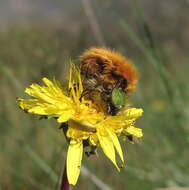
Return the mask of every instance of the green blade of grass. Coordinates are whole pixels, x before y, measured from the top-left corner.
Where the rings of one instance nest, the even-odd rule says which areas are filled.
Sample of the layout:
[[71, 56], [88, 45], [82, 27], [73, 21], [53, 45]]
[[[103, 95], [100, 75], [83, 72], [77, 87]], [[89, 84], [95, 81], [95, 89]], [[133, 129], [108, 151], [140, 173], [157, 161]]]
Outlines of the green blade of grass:
[[59, 178], [58, 176], [50, 167], [41, 157], [28, 146], [25, 149], [25, 150], [33, 161], [37, 164], [35, 165], [39, 165], [37, 166], [40, 167], [47, 175], [48, 173], [48, 175], [53, 182], [57, 182], [58, 178]]

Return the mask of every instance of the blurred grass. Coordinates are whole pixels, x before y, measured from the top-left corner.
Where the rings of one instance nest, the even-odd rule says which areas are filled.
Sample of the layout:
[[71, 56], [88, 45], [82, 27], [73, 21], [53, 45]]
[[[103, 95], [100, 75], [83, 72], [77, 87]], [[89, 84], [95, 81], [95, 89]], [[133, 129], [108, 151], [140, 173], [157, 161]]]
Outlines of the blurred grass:
[[[44, 27], [39, 27], [13, 28], [6, 32], [0, 34], [0, 89], [0, 98], [1, 96], [0, 108], [0, 189], [13, 190], [28, 189], [57, 189], [57, 181], [61, 173], [65, 157], [63, 153], [67, 148], [63, 135], [61, 134], [55, 121], [51, 120], [40, 120], [36, 117], [25, 114], [19, 109], [16, 103], [16, 97], [20, 96], [24, 97], [24, 88], [33, 82], [39, 82], [42, 77], [46, 76], [51, 78], [55, 77], [62, 81], [66, 80], [66, 68], [70, 57], [74, 58], [87, 46], [87, 42], [82, 44], [80, 39], [71, 44], [62, 36], [63, 30]], [[150, 30], [147, 20], [139, 4], [135, 4], [136, 12], [143, 34], [138, 34], [124, 18], [120, 18], [119, 22], [122, 29], [135, 45], [137, 50], [143, 54], [142, 58], [136, 54], [132, 57], [138, 67], [140, 74], [140, 79], [138, 89], [132, 100], [134, 106], [144, 108], [144, 116], [138, 121], [137, 126], [143, 128], [144, 132], [144, 137], [141, 143], [133, 145], [128, 143], [123, 143], [123, 148], [126, 155], [126, 167], [119, 174], [107, 159], [99, 152], [99, 157], [85, 158], [83, 162], [91, 171], [106, 183], [113, 189], [145, 190], [168, 186], [189, 186], [189, 169], [188, 160], [189, 154], [188, 149], [189, 137], [188, 133], [189, 127], [189, 116], [188, 97], [189, 93], [188, 82], [188, 61], [181, 63], [173, 63], [168, 60], [160, 50], [154, 41], [153, 34]], [[84, 176], [81, 176], [78, 184], [74, 189], [99, 189]], [[124, 41], [120, 44], [114, 41], [115, 46], [124, 49], [127, 45]]]

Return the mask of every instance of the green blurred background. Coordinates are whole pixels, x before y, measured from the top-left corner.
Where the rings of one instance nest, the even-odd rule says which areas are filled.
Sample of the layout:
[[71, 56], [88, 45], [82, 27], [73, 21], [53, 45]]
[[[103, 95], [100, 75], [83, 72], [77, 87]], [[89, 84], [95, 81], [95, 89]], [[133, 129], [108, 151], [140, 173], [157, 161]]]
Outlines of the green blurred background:
[[104, 187], [99, 187], [91, 178], [91, 174], [96, 176], [113, 190], [154, 190], [161, 187], [184, 187], [189, 186], [189, 153], [188, 149], [189, 141], [189, 110], [188, 103], [189, 87], [188, 83], [189, 65], [189, 0], [179, 0], [122, 0], [118, 1], [108, 0], [68, 0], [40, 0], [36, 1], [16, 0], [0, 0], [0, 128], [0, 190], [47, 190], [58, 189], [58, 183], [64, 163], [67, 145], [63, 135], [58, 128], [58, 124], [52, 120], [41, 120], [37, 117], [25, 114], [18, 107], [16, 103], [16, 97], [25, 97], [24, 88], [34, 82], [39, 82], [43, 76], [51, 78], [55, 77], [63, 82], [66, 78], [67, 69], [70, 58], [78, 63], [78, 56], [87, 48], [94, 46], [105, 46], [113, 48], [133, 60], [140, 73], [140, 79], [136, 93], [130, 99], [132, 106], [144, 108], [144, 116], [137, 121], [137, 126], [143, 129], [144, 137], [139, 144], [131, 144], [125, 141], [122, 145], [126, 159], [126, 167], [119, 173], [99, 150], [99, 157], [84, 158], [83, 165], [89, 170], [90, 174], [82, 172], [77, 185], [72, 189], [109, 190]]

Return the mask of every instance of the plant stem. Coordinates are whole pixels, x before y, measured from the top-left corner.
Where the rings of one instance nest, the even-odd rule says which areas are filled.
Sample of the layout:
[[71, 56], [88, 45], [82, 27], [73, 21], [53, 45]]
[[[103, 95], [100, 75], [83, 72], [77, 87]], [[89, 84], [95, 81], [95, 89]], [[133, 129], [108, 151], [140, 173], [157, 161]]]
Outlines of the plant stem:
[[67, 176], [66, 166], [66, 162], [65, 161], [64, 171], [63, 171], [61, 183], [60, 190], [69, 190], [70, 188], [68, 187], [70, 187]]

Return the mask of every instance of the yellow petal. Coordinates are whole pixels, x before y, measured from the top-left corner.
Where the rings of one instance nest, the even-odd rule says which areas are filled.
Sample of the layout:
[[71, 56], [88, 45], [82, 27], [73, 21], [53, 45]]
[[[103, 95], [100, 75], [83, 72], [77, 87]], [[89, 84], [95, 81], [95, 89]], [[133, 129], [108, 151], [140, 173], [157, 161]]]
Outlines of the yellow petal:
[[46, 86], [50, 87], [54, 86], [53, 82], [48, 79], [44, 77], [42, 80], [43, 80], [43, 81], [46, 85]]
[[83, 151], [83, 146], [82, 141], [77, 142], [73, 140], [71, 140], [70, 143], [67, 154], [67, 175], [69, 184], [75, 185], [78, 179], [80, 172], [81, 163]]
[[118, 153], [122, 162], [124, 162], [123, 154], [122, 149], [117, 136], [116, 135], [112, 130], [108, 129], [107, 130], [112, 141], [116, 150]]
[[78, 121], [71, 119], [69, 121], [69, 126], [74, 129], [87, 132], [94, 132], [92, 133], [96, 132], [96, 128], [90, 124], [79, 121]]
[[131, 120], [129, 119], [134, 119], [140, 117], [142, 115], [143, 111], [143, 109], [139, 108], [141, 109], [137, 108], [128, 108], [130, 109], [126, 109], [124, 112], [124, 114], [127, 120], [128, 119]]
[[67, 121], [73, 116], [74, 112], [74, 110], [67, 110], [65, 111], [64, 111], [62, 115], [59, 117], [57, 121], [60, 123], [63, 123]]
[[104, 131], [106, 130], [101, 127], [99, 128], [98, 126], [97, 131], [97, 135], [101, 146], [103, 150], [103, 151], [107, 157], [111, 160], [118, 170], [120, 170], [118, 166], [117, 165], [115, 157], [115, 152], [114, 145], [108, 133], [109, 132]]
[[99, 141], [98, 142], [98, 138], [96, 134], [96, 133], [92, 134], [91, 134], [89, 138], [90, 142], [93, 146], [97, 146], [97, 145]]
[[68, 123], [69, 127], [67, 131], [66, 135], [68, 138], [80, 140], [84, 140], [88, 138], [89, 138], [90, 133], [84, 131], [78, 130], [69, 126], [71, 125]]
[[130, 134], [135, 136], [139, 138], [143, 136], [142, 129], [134, 127], [135, 126], [131, 126], [125, 129], [126, 131], [126, 132], [130, 133]]
[[46, 108], [45, 107], [41, 105], [42, 106], [34, 106], [30, 109], [28, 111], [29, 113], [43, 115], [51, 115], [49, 114], [45, 111]]
[[26, 100], [21, 98], [18, 98], [17, 101], [21, 109], [28, 111], [30, 109], [38, 103], [40, 102], [36, 99], [30, 99]]
[[53, 98], [48, 95], [47, 91], [44, 87], [40, 86], [37, 84], [34, 84], [30, 85], [30, 87], [25, 89], [25, 92], [29, 95], [45, 102], [51, 102], [52, 104]]

